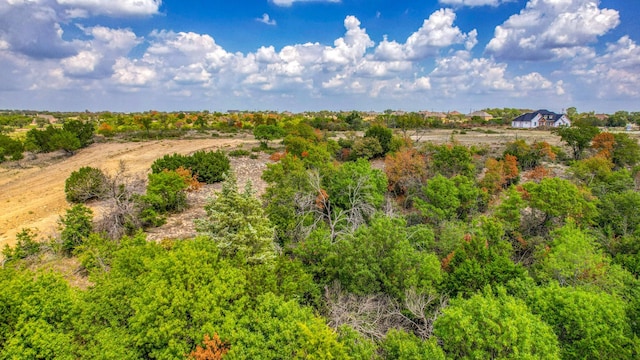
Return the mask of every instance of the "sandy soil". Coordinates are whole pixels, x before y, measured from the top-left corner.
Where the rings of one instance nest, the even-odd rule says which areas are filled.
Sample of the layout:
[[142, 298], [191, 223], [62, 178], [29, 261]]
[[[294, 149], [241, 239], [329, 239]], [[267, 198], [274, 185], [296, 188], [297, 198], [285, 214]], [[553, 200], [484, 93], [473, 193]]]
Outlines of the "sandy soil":
[[[65, 199], [64, 188], [65, 181], [72, 172], [83, 166], [97, 167], [108, 173], [113, 172], [119, 167], [120, 160], [124, 162], [129, 173], [146, 175], [152, 162], [165, 154], [177, 153], [186, 154], [199, 150], [233, 149], [243, 146], [248, 149], [257, 143], [250, 135], [245, 138], [224, 138], [148, 141], [150, 142], [106, 143], [94, 144], [70, 157], [60, 153], [49, 154], [23, 160], [11, 167], [0, 167], [0, 248], [15, 241], [15, 235], [23, 228], [37, 228], [42, 238], [57, 233], [57, 221], [69, 206]], [[232, 159], [232, 167], [239, 172], [238, 179], [245, 177], [247, 173], [257, 173], [257, 182], [267, 159], [264, 155], [256, 161], [246, 158]], [[261, 183], [255, 187], [264, 187]]]
[[[561, 144], [560, 138], [545, 130], [529, 130], [507, 129], [479, 129], [478, 131], [470, 130], [465, 130], [464, 134], [460, 134], [460, 130], [433, 129], [422, 132], [415, 136], [413, 132], [409, 132], [413, 139], [420, 142], [445, 143], [453, 140], [463, 145], [468, 146], [474, 145], [479, 146], [488, 146], [491, 148], [499, 148], [502, 150], [505, 143], [521, 139], [525, 139], [528, 143], [545, 141], [556, 146]], [[487, 133], [481, 130], [492, 130]]]

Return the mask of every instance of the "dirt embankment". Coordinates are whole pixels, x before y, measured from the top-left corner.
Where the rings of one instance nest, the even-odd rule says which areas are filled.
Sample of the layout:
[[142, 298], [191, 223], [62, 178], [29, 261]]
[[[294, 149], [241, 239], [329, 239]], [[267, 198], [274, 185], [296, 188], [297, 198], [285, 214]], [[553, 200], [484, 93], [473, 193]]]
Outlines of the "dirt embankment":
[[[154, 160], [166, 154], [176, 153], [187, 154], [200, 150], [232, 149], [243, 145], [247, 148], [256, 144], [252, 136], [245, 138], [222, 139], [218, 138], [208, 139], [163, 140], [132, 143], [106, 143], [94, 144], [70, 157], [59, 154], [50, 154], [33, 159], [23, 159], [17, 167], [0, 167], [0, 248], [15, 242], [15, 236], [22, 228], [37, 228], [42, 238], [57, 233], [57, 221], [69, 206], [65, 199], [64, 184], [72, 172], [84, 166], [97, 167], [108, 173], [114, 173], [122, 160], [125, 165], [128, 173], [145, 175]], [[262, 186], [259, 178], [266, 160], [263, 156], [255, 161], [247, 158], [232, 159], [232, 167], [239, 173], [237, 178], [242, 179], [255, 172], [257, 176], [251, 176], [259, 191]]]

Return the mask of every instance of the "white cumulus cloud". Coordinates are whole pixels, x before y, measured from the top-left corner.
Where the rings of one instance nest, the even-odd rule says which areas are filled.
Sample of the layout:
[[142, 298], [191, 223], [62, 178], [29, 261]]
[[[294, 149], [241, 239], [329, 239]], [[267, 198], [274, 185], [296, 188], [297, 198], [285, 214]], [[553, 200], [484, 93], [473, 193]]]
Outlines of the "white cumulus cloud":
[[334, 3], [338, 3], [342, 1], [340, 0], [272, 0], [275, 5], [285, 7], [289, 7], [298, 2], [321, 2]]
[[61, 18], [57, 11], [46, 1], [20, 1], [0, 0], [0, 41], [7, 44], [12, 51], [34, 58], [63, 58], [75, 55], [77, 51], [73, 45], [63, 40], [63, 32], [60, 24]]
[[[77, 25], [77, 19], [70, 17], [68, 9], [91, 16], [113, 5], [97, 0], [0, 0], [0, 86], [5, 104], [30, 104], [29, 99], [46, 94], [67, 94], [75, 90], [75, 97], [55, 95], [49, 103], [59, 107], [79, 102], [88, 108], [110, 108], [109, 101], [123, 109], [176, 108], [218, 106], [229, 108], [269, 108], [274, 106], [302, 110], [315, 107], [348, 108], [407, 106], [411, 109], [444, 109], [454, 101], [462, 108], [468, 102], [496, 106], [563, 107], [582, 91], [585, 99], [640, 99], [640, 46], [628, 35], [603, 47], [593, 44], [618, 23], [618, 12], [600, 8], [597, 0], [529, 0], [526, 8], [499, 26], [483, 57], [471, 52], [482, 38], [475, 29], [463, 31], [456, 25], [456, 12], [451, 9], [438, 9], [399, 42], [385, 37], [374, 42], [357, 16], [344, 16], [344, 33], [328, 42], [301, 42], [278, 46], [266, 44], [252, 51], [234, 52], [224, 47], [210, 34], [157, 29], [146, 35], [137, 35], [132, 29]], [[555, 59], [557, 63], [513, 66], [508, 61], [510, 57], [525, 59]], [[493, 5], [490, 1], [447, 1], [454, 6]], [[61, 23], [67, 29], [74, 24], [83, 33], [72, 38], [62, 32]], [[146, 14], [157, 12], [162, 2], [141, 0], [136, 5], [155, 4]], [[266, 13], [259, 21], [274, 22]], [[29, 22], [21, 21], [27, 14], [32, 17]]]
[[383, 41], [377, 47], [375, 53], [377, 58], [383, 60], [419, 60], [438, 55], [440, 49], [449, 47], [458, 44], [465, 44], [469, 51], [477, 42], [477, 32], [475, 29], [465, 35], [458, 27], [453, 25], [456, 15], [454, 11], [450, 9], [441, 9], [431, 14], [429, 18], [425, 19], [421, 27], [415, 32], [409, 36], [403, 45], [395, 41], [389, 41], [386, 36]]
[[57, 3], [67, 8], [67, 14], [73, 17], [85, 17], [89, 15], [124, 16], [148, 16], [157, 14], [162, 3], [162, 0], [56, 0]]
[[120, 58], [113, 67], [114, 71], [112, 78], [117, 84], [124, 85], [128, 88], [135, 88], [149, 85], [156, 77], [157, 73], [152, 67], [124, 58]]
[[500, 5], [504, 3], [516, 1], [514, 0], [439, 0], [439, 3], [444, 4], [442, 5], [460, 6], [476, 7], [481, 6], [491, 6], [495, 7]]
[[499, 58], [507, 59], [542, 60], [555, 58], [557, 49], [570, 49], [576, 47], [581, 47], [596, 41], [598, 37], [603, 35], [619, 24], [619, 13], [615, 10], [599, 8], [599, 1], [593, 0], [530, 0], [522, 11], [518, 14], [513, 15], [501, 25], [497, 26], [493, 38], [486, 47], [487, 52]]
[[573, 74], [577, 76], [578, 81], [582, 82], [595, 87], [599, 98], [608, 99], [618, 99], [619, 97], [636, 98], [640, 96], [640, 57], [640, 46], [628, 36], [623, 36], [618, 41], [608, 44], [606, 50], [600, 56], [594, 57], [587, 63], [573, 69]]
[[256, 21], [263, 23], [267, 25], [273, 26], [277, 25], [277, 22], [273, 19], [266, 13], [264, 13], [261, 18], [256, 18]]

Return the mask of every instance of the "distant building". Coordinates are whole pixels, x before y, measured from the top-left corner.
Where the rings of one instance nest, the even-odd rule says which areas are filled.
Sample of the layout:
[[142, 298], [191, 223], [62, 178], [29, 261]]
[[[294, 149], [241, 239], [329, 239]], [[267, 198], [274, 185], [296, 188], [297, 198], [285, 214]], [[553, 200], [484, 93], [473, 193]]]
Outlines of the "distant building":
[[[57, 123], [57, 119], [54, 116], [46, 114], [38, 114], [37, 113], [36, 118], [40, 118], [45, 120], [48, 123], [52, 124]], [[36, 119], [34, 119], [34, 124], [36, 121]]]
[[530, 128], [549, 127], [570, 126], [571, 122], [565, 114], [557, 114], [544, 109], [532, 112], [523, 114], [513, 120], [511, 126], [515, 128]]
[[447, 122], [462, 122], [466, 120], [465, 115], [455, 110], [453, 111], [448, 112], [446, 116]]
[[477, 111], [467, 114], [467, 116], [468, 118], [479, 117], [486, 121], [494, 119], [492, 118], [494, 117], [490, 114], [484, 111]]
[[442, 112], [441, 112], [422, 111], [418, 113], [422, 115], [426, 118], [437, 118], [442, 119], [446, 118], [446, 114]]

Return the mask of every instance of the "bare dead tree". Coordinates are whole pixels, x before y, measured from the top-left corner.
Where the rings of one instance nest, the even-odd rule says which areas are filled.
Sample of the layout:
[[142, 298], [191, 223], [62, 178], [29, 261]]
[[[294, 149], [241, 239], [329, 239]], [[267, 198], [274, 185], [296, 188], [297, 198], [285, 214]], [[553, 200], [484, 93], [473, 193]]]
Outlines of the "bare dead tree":
[[327, 302], [329, 325], [336, 329], [344, 325], [349, 326], [364, 336], [374, 339], [379, 340], [384, 338], [388, 330], [394, 328], [403, 328], [402, 324], [397, 322], [404, 320], [395, 316], [396, 312], [393, 300], [388, 295], [375, 295], [359, 296], [347, 293], [342, 290], [339, 284], [335, 284], [330, 287], [325, 287], [325, 297]]
[[414, 290], [409, 290], [403, 303], [398, 302], [386, 294], [361, 296], [345, 293], [339, 286], [335, 284], [325, 289], [325, 294], [329, 310], [329, 323], [331, 327], [337, 328], [343, 325], [348, 325], [363, 335], [375, 339], [382, 339], [390, 329], [394, 328], [414, 333], [423, 339], [427, 339], [433, 334], [433, 324], [447, 303], [447, 298], [419, 293]]
[[383, 204], [382, 207], [382, 211], [385, 216], [393, 218], [397, 216], [396, 214], [396, 210], [394, 206], [394, 201], [392, 197], [388, 195], [385, 195], [385, 199]]
[[128, 229], [136, 229], [142, 226], [139, 218], [140, 206], [136, 199], [136, 197], [144, 192], [145, 184], [145, 180], [138, 176], [127, 174], [126, 167], [122, 160], [115, 174], [106, 176], [107, 192], [105, 206], [101, 219], [97, 221], [96, 228], [99, 232], [105, 232], [110, 239], [117, 239], [121, 237], [126, 233]]
[[433, 325], [436, 319], [440, 316], [448, 301], [447, 297], [421, 293], [411, 289], [406, 292], [404, 301], [400, 302], [385, 294], [359, 296], [347, 293], [341, 288], [338, 282], [329, 287], [325, 287], [325, 298], [327, 302], [329, 325], [336, 329], [346, 324], [363, 335], [372, 339], [382, 340], [390, 329], [398, 329], [413, 333], [423, 339], [429, 339], [433, 333]]
[[346, 189], [349, 199], [349, 205], [347, 223], [350, 231], [355, 231], [357, 228], [365, 223], [367, 218], [371, 217], [375, 213], [376, 209], [366, 198], [366, 191], [371, 189], [371, 185], [368, 176], [361, 176], [356, 179], [355, 185], [351, 185]]
[[[296, 193], [297, 213], [299, 220], [298, 226], [301, 230], [301, 232], [308, 235], [312, 230], [318, 227], [320, 223], [326, 223], [330, 231], [332, 241], [336, 239], [339, 235], [343, 233], [344, 226], [347, 222], [347, 217], [345, 211], [334, 207], [327, 193], [322, 187], [322, 179], [318, 171], [309, 171], [307, 180], [312, 189], [310, 193]], [[304, 222], [310, 214], [313, 222], [309, 225], [305, 225]]]
[[[325, 223], [328, 227], [330, 231], [332, 241], [335, 241], [340, 235], [353, 232], [359, 227], [367, 222], [365, 221], [374, 214], [376, 210], [375, 206], [369, 202], [366, 195], [372, 186], [367, 176], [362, 176], [355, 179], [355, 183], [342, 190], [348, 196], [348, 208], [342, 209], [333, 204], [329, 195], [322, 187], [322, 179], [320, 175], [317, 171], [310, 171], [308, 174], [308, 182], [312, 190], [310, 193], [300, 193], [296, 194], [296, 200], [297, 208], [296, 214], [300, 220], [298, 224], [301, 233], [307, 235], [321, 223]], [[312, 222], [309, 226], [302, 223], [307, 219], [307, 215], [312, 215]]]
[[413, 288], [405, 291], [404, 308], [410, 312], [413, 317], [407, 317], [402, 311], [397, 315], [404, 316], [407, 323], [412, 325], [412, 329], [416, 335], [423, 339], [427, 339], [431, 337], [433, 333], [433, 325], [436, 319], [442, 314], [442, 310], [447, 306], [448, 298], [444, 296], [437, 296], [433, 294], [427, 294], [418, 292]]

